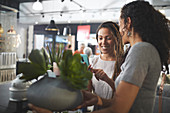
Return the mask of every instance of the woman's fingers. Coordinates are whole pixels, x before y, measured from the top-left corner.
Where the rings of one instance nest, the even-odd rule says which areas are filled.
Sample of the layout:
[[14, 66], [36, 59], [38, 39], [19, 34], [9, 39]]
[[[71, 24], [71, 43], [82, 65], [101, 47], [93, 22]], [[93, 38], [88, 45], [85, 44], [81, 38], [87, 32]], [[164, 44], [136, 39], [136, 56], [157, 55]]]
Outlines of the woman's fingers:
[[103, 80], [104, 82], [108, 77], [104, 71], [103, 70], [100, 74], [99, 79]]
[[91, 68], [91, 64], [90, 66], [89, 64], [88, 69]]
[[71, 111], [75, 111], [83, 107], [81, 106], [83, 105], [80, 105], [75, 108], [70, 110]]
[[96, 79], [99, 80], [100, 78], [102, 81], [105, 76], [105, 72], [101, 69], [93, 69], [95, 74]]
[[93, 69], [90, 64], [87, 69], [92, 72], [93, 72]]
[[99, 82], [99, 79], [103, 80], [104, 82], [106, 78], [107, 80], [107, 76], [106, 73], [102, 70], [104, 69], [94, 69], [90, 66], [92, 65], [89, 65], [88, 70], [89, 70], [94, 73], [95, 73], [95, 77]]
[[51, 111], [46, 109], [35, 106], [34, 105], [29, 103], [29, 105], [28, 103], [29, 108], [33, 110], [33, 113], [53, 113]]
[[100, 75], [99, 71], [101, 70], [97, 69], [93, 69], [93, 73], [95, 73], [95, 76], [98, 81], [99, 81]]
[[95, 74], [95, 78], [99, 81], [99, 76], [98, 78], [97, 74]]
[[83, 107], [88, 106], [96, 104], [98, 100], [97, 101], [97, 96], [88, 91], [82, 90], [83, 95], [84, 97], [84, 101], [82, 105], [80, 106]]
[[83, 101], [85, 102], [81, 105], [81, 107], [92, 106], [90, 105], [95, 105], [97, 100], [95, 99], [97, 98], [93, 98], [93, 99], [87, 101]]

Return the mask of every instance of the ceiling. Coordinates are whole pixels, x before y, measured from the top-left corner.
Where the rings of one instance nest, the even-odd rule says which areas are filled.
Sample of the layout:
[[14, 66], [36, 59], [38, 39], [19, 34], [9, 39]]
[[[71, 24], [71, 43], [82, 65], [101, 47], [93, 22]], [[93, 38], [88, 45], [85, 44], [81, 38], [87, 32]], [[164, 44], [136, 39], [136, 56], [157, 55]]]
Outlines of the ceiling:
[[106, 0], [102, 1], [96, 0], [71, 0], [73, 1], [67, 0], [57, 0], [51, 0], [47, 1], [42, 1], [43, 7], [44, 9], [41, 11], [34, 11], [32, 8], [32, 2], [22, 3], [20, 5], [20, 22], [23, 23], [35, 23], [36, 21], [40, 23], [50, 23], [48, 22], [52, 19], [54, 19], [56, 23], [78, 23], [95, 22], [99, 22], [109, 20], [114, 20], [116, 21], [119, 16], [119, 12], [121, 7], [125, 4], [126, 0]]
[[[19, 22], [25, 24], [35, 24], [36, 21], [40, 24], [45, 24], [49, 23], [51, 19], [55, 20], [56, 23], [89, 23], [89, 22], [93, 23], [107, 21], [107, 20], [118, 21], [118, 19], [120, 14], [120, 10], [123, 5], [133, 0], [39, 0], [42, 2], [43, 6], [43, 10], [41, 11], [36, 11], [32, 9], [32, 7], [33, 3], [37, 0], [0, 0], [0, 4], [2, 4], [1, 1], [8, 1], [8, 2], [12, 1], [16, 3], [18, 3], [19, 17]], [[146, 0], [148, 1], [158, 9], [163, 9], [165, 15], [169, 18], [170, 16], [170, 0]]]

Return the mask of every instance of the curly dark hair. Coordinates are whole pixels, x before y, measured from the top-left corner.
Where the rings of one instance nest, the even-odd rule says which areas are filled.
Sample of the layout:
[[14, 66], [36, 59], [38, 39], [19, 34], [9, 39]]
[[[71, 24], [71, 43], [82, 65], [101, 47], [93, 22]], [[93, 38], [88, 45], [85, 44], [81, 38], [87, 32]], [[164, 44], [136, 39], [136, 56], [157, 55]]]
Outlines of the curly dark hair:
[[115, 80], [119, 74], [121, 70], [120, 71], [120, 67], [122, 63], [122, 58], [124, 53], [123, 49], [123, 45], [119, 30], [119, 28], [118, 24], [115, 23], [111, 21], [107, 21], [105, 22], [101, 24], [100, 24], [96, 32], [96, 39], [98, 42], [98, 33], [101, 28], [105, 28], [109, 29], [109, 31], [114, 38], [115, 36], [114, 40], [115, 44], [114, 42], [114, 47], [115, 49], [114, 54], [116, 57], [116, 61], [114, 73], [112, 77], [113, 77], [113, 80]]
[[142, 1], [135, 1], [128, 4], [124, 5], [122, 9], [121, 10], [121, 14], [120, 18], [125, 20], [124, 21], [124, 22], [126, 26], [128, 16], [131, 20], [131, 29], [132, 27], [134, 28], [134, 32], [139, 34], [139, 35], [142, 39], [142, 41], [151, 43], [151, 44], [155, 46], [155, 47], [158, 51], [161, 59], [162, 67], [165, 65], [168, 72], [168, 53], [170, 49], [170, 30], [168, 27], [168, 25], [170, 22], [165, 16], [155, 9], [154, 8], [153, 6], [148, 3], [150, 2]]

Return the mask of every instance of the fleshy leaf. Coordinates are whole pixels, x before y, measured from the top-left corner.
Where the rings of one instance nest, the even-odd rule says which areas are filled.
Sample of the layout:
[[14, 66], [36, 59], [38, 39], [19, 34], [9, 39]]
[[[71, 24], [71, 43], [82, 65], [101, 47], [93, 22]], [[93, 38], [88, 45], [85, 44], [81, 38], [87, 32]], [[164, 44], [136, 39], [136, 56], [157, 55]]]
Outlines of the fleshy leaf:
[[73, 57], [72, 52], [71, 52], [67, 50], [68, 51], [64, 51], [64, 53], [62, 61], [59, 68], [60, 68], [60, 73], [61, 73], [60, 77], [64, 80], [65, 80], [67, 84], [69, 84], [72, 88], [77, 89], [83, 89], [87, 88], [88, 81], [91, 79], [92, 75], [92, 73], [91, 72], [87, 70], [87, 66], [86, 64], [82, 64], [81, 61], [82, 58], [81, 58], [80, 54], [75, 54]]
[[29, 63], [22, 63], [22, 64], [18, 66], [18, 73], [23, 73], [24, 76], [21, 77], [21, 79], [25, 79], [25, 81], [27, 81], [38, 78], [38, 76], [45, 74], [47, 70], [42, 69], [42, 67], [37, 64]]
[[46, 69], [46, 64], [43, 52], [41, 50], [35, 49], [36, 50], [32, 50], [29, 56], [29, 60], [33, 63], [35, 64], [39, 64], [45, 71]]

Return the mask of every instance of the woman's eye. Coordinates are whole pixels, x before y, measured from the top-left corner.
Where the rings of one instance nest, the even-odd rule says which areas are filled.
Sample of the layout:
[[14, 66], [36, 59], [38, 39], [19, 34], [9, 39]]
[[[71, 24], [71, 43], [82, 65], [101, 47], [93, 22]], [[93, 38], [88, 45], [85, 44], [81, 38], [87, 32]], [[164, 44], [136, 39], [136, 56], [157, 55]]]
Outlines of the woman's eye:
[[102, 37], [98, 37], [99, 40], [102, 40]]
[[107, 40], [111, 40], [111, 37], [107, 37]]

